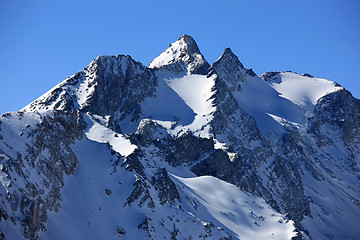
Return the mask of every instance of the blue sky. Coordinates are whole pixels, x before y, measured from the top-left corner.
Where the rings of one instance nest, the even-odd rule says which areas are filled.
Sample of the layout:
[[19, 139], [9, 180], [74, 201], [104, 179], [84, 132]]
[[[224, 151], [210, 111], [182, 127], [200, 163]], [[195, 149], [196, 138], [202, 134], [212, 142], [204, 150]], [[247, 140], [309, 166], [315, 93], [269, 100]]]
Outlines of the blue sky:
[[244, 65], [259, 74], [269, 71], [291, 70], [300, 73], [309, 73], [315, 76], [329, 79], [337, 82], [352, 92], [355, 97], [360, 98], [360, 3], [356, 0], [272, 0], [262, 0], [184, 1], [112, 1], [108, 0], [96, 1], [82, 1], [78, 0], [66, 1], [32, 1], [0, 0], [0, 114], [6, 112], [20, 109], [43, 94], [67, 77], [79, 71], [99, 55], [113, 55], [122, 54], [129, 55], [146, 65], [179, 37], [183, 33], [193, 36], [203, 54], [210, 64], [220, 56], [225, 48], [230, 47]]

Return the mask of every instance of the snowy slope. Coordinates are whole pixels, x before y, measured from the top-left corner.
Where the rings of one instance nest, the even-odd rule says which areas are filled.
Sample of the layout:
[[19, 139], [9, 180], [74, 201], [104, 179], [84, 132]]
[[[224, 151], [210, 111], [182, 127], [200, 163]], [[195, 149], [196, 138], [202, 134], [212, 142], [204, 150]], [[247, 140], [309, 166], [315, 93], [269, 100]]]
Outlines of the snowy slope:
[[88, 117], [87, 122], [89, 129], [85, 130], [85, 134], [88, 139], [98, 142], [103, 143], [107, 143], [116, 151], [122, 156], [127, 156], [134, 152], [134, 151], [137, 147], [134, 145], [122, 134], [117, 133], [110, 129], [93, 120], [92, 120], [90, 116], [86, 116]]
[[280, 120], [296, 124], [304, 123], [305, 119], [304, 115], [300, 109], [292, 102], [281, 97], [279, 93], [261, 79], [258, 77], [246, 76], [244, 82], [240, 84], [241, 86], [241, 91], [235, 92], [233, 94], [239, 105], [255, 118], [260, 131], [266, 136], [270, 135], [273, 136], [273, 133], [285, 133], [281, 123], [279, 123], [279, 118]]
[[[128, 229], [132, 229], [135, 231], [127, 231], [128, 239], [141, 239], [145, 238], [144, 232], [136, 231], [138, 225], [144, 220], [144, 215], [135, 209], [124, 208], [126, 197], [131, 194], [131, 187], [135, 180], [135, 176], [129, 172], [121, 168], [114, 173], [112, 166], [114, 160], [114, 156], [110, 154], [106, 145], [93, 141], [85, 139], [75, 143], [72, 147], [80, 162], [76, 173], [66, 179], [65, 187], [62, 191], [63, 200], [62, 209], [59, 213], [50, 213], [48, 219], [48, 230], [40, 235], [40, 239], [118, 239], [119, 235], [117, 232], [120, 227]], [[107, 195], [106, 190], [110, 190], [111, 194]]]
[[301, 75], [291, 72], [280, 72], [276, 77], [272, 79], [270, 83], [273, 88], [281, 94], [280, 96], [287, 99], [300, 106], [307, 105], [308, 102], [314, 105], [316, 104], [317, 100], [326, 95], [339, 90], [343, 88], [333, 82], [326, 79], [317, 78], [308, 76]]
[[[39, 231], [38, 239], [119, 239], [167, 239], [174, 235], [180, 238], [202, 239], [206, 236], [211, 239], [218, 239], [231, 236], [235, 238], [250, 239], [258, 236], [258, 228], [262, 228], [266, 236], [275, 236], [275, 239], [287, 239], [294, 234], [293, 223], [285, 219], [284, 215], [276, 212], [260, 198], [247, 194], [234, 186], [212, 177], [204, 177], [194, 178], [189, 168], [174, 168], [160, 158], [152, 158], [153, 164], [146, 172], [150, 180], [157, 168], [164, 167], [168, 168], [181, 194], [174, 204], [161, 205], [156, 188], [151, 181], [145, 179], [136, 172], [130, 171], [125, 159], [133, 154], [137, 147], [130, 142], [125, 135], [113, 131], [106, 127], [107, 120], [98, 116], [85, 115], [83, 119], [87, 124], [82, 138], [73, 142], [71, 148], [78, 161], [76, 171], [71, 175], [65, 178], [64, 185], [61, 190], [61, 206], [60, 211], [48, 211], [46, 223], [46, 231]], [[42, 115], [33, 113], [25, 113], [23, 117], [27, 122], [15, 121], [16, 114], [7, 116], [2, 121], [2, 134], [6, 135], [5, 140], [13, 145], [12, 139], [21, 139], [23, 134], [31, 133], [35, 125], [39, 123]], [[142, 207], [142, 200], [136, 198], [134, 203], [129, 200], [135, 191], [134, 187], [139, 180], [147, 182], [144, 187], [149, 190], [149, 196], [144, 199], [147, 204], [155, 204], [151, 207]], [[22, 239], [19, 228], [11, 224], [11, 221], [2, 221], [0, 225], [3, 233], [9, 238]], [[211, 108], [192, 107], [198, 113], [211, 113]], [[227, 202], [216, 202], [211, 196], [226, 195]], [[2, 186], [9, 187], [9, 182], [6, 175], [2, 174], [1, 179]], [[32, 180], [35, 184], [39, 180], [36, 172], [32, 172]], [[26, 146], [18, 150], [26, 154]], [[193, 177], [187, 179], [178, 177], [174, 173], [186, 177]], [[25, 165], [26, 170], [33, 171], [32, 167]], [[5, 191], [15, 192], [14, 186]], [[149, 158], [143, 160], [142, 164], [146, 165]], [[32, 138], [26, 138], [30, 146]], [[235, 209], [239, 211], [235, 214], [230, 214]], [[147, 154], [152, 154], [150, 147]], [[25, 186], [18, 185], [18, 190]], [[26, 123], [32, 126], [21, 126]], [[10, 148], [7, 152], [11, 154]], [[20, 175], [15, 177], [21, 179]]]
[[142, 106], [144, 116], [158, 121], [158, 123], [167, 129], [169, 133], [175, 136], [180, 135], [188, 131], [192, 132], [197, 136], [205, 137], [209, 138], [211, 135], [209, 131], [209, 123], [213, 118], [213, 114], [217, 108], [213, 105], [214, 85], [214, 78], [195, 74], [190, 75], [186, 74], [176, 74], [166, 71], [161, 71], [157, 73], [159, 83], [156, 89], [154, 97], [146, 98]]
[[192, 123], [188, 125], [184, 126], [179, 126], [175, 128], [175, 132], [178, 132], [181, 127], [181, 131], [187, 131], [187, 129], [193, 132], [196, 136], [205, 137], [210, 137], [209, 126], [207, 126], [213, 117], [212, 115], [216, 109], [213, 105], [211, 97], [213, 96], [214, 92], [213, 93], [214, 80], [213, 78], [200, 75], [187, 75], [180, 78], [166, 79], [165, 80], [170, 87], [175, 91], [194, 112], [196, 115]]
[[284, 126], [288, 126], [297, 127], [304, 124], [307, 117], [311, 117], [314, 108], [313, 107], [320, 98], [326, 95], [339, 90], [343, 88], [328, 80], [324, 79], [305, 76], [290, 72], [283, 72], [277, 74], [271, 78], [266, 78], [266, 74], [262, 76], [266, 81], [256, 76], [245, 75], [244, 82], [239, 82], [240, 90], [233, 93], [240, 106], [253, 116], [255, 117], [259, 128], [265, 136], [274, 136], [274, 134], [284, 134]]
[[[40, 235], [40, 239], [116, 239], [120, 236], [124, 239], [143, 239], [147, 237], [144, 231], [139, 230], [138, 226], [144, 221], [145, 216], [152, 219], [153, 233], [157, 239], [170, 237], [166, 232], [162, 232], [160, 222], [167, 216], [172, 216], [180, 221], [178, 227], [182, 235], [187, 237], [192, 235], [192, 239], [201, 239], [203, 225], [213, 225], [222, 231], [233, 233], [236, 238], [243, 239], [252, 239], [260, 237], [267, 237], [277, 239], [288, 239], [294, 235], [294, 228], [292, 223], [284, 219], [284, 216], [276, 212], [262, 200], [245, 193], [234, 186], [212, 177], [188, 178], [173, 177], [179, 185], [179, 189], [183, 192], [180, 199], [183, 205], [181, 209], [159, 205], [155, 208], [156, 212], [134, 206], [125, 207], [127, 198], [131, 193], [131, 187], [136, 179], [134, 175], [123, 168], [117, 168], [115, 173], [112, 166], [115, 157], [109, 153], [106, 145], [84, 139], [74, 145], [74, 150], [79, 158], [80, 163], [77, 172], [66, 180], [66, 187], [61, 191], [64, 199], [61, 213], [53, 213], [49, 215], [47, 232]], [[181, 222], [188, 219], [197, 222], [197, 227], [186, 224], [181, 226]], [[126, 234], [120, 234], [116, 231], [121, 228], [126, 229]], [[223, 201], [216, 196], [224, 196]], [[192, 206], [197, 201], [197, 207]], [[110, 195], [105, 191], [111, 190]]]
[[[295, 235], [293, 224], [274, 211], [261, 199], [252, 196], [241, 191], [236, 187], [232, 185], [213, 177], [207, 176], [192, 178], [182, 178], [175, 176], [174, 177], [183, 189], [183, 193], [195, 200], [199, 205], [196, 210], [196, 214], [202, 217], [200, 219], [211, 219], [212, 221], [219, 222], [231, 230], [240, 239], [289, 239]], [[192, 203], [189, 200], [189, 205]]]

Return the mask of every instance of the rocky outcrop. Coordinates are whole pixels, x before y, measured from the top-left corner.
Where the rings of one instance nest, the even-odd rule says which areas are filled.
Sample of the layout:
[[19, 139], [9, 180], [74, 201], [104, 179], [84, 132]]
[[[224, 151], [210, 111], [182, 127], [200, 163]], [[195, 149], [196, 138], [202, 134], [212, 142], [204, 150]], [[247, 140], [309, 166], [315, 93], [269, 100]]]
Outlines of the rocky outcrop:
[[174, 183], [170, 178], [165, 168], [161, 168], [156, 172], [151, 181], [154, 187], [158, 192], [158, 198], [160, 202], [161, 205], [164, 205], [165, 203], [174, 204], [175, 200], [180, 201], [180, 197], [178, 192]]
[[[1, 194], [1, 200], [5, 207], [10, 204], [10, 208], [3, 209], [2, 213], [4, 220], [9, 220], [15, 225], [19, 224], [23, 230], [22, 234], [29, 239], [37, 239], [37, 232], [46, 230], [47, 215], [49, 211], [53, 211], [58, 212], [61, 207], [62, 197], [60, 191], [64, 185], [64, 176], [73, 174], [78, 162], [77, 158], [70, 146], [77, 139], [83, 136], [82, 131], [85, 125], [79, 112], [52, 111], [44, 115], [38, 115], [38, 121], [36, 125], [25, 125], [26, 135], [21, 134], [19, 141], [24, 141], [20, 138], [30, 138], [30, 142], [26, 146], [25, 154], [18, 152], [16, 160], [12, 155], [10, 149], [4, 149], [0, 152], [1, 158], [2, 173], [10, 180], [5, 194]], [[25, 118], [31, 113], [25, 113], [19, 112], [8, 115], [15, 122], [21, 122], [21, 118]], [[11, 200], [8, 203], [5, 199]]]

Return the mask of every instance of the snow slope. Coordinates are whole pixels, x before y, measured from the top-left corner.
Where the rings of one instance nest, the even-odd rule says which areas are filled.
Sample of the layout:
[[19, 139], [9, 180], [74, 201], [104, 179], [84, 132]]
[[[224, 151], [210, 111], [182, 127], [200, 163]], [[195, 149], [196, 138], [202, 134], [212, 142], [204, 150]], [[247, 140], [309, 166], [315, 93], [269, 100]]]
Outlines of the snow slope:
[[303, 112], [291, 101], [280, 96], [280, 94], [267, 83], [257, 76], [254, 77], [247, 75], [244, 82], [240, 82], [241, 90], [239, 91], [233, 92], [233, 96], [237, 101], [239, 105], [255, 118], [255, 119], [260, 131], [266, 136], [272, 136], [275, 134], [281, 135], [285, 132], [281, 123], [280, 125], [278, 119], [283, 119], [289, 122], [298, 123], [304, 123], [305, 119]]
[[184, 101], [168, 84], [167, 80], [174, 75], [164, 73], [162, 75], [158, 74], [158, 85], [156, 88], [155, 95], [154, 97], [146, 98], [142, 106], [144, 113], [145, 118], [155, 119], [156, 120], [172, 122], [177, 120], [179, 124], [187, 125], [193, 122], [196, 115], [193, 110]]
[[[224, 227], [228, 228], [235, 234], [237, 238], [246, 240], [257, 239], [289, 239], [295, 235], [293, 223], [284, 219], [284, 216], [276, 212], [264, 202], [264, 200], [250, 195], [240, 190], [235, 186], [210, 176], [197, 177], [193, 178], [184, 178], [173, 176], [182, 188], [184, 194], [197, 202], [198, 206], [194, 213], [202, 219], [207, 219], [207, 221], [212, 221], [221, 223]], [[192, 201], [188, 201], [189, 209]]]
[[[131, 194], [133, 185], [137, 179], [136, 175], [122, 167], [115, 167], [116, 155], [110, 154], [107, 144], [95, 140], [83, 139], [74, 143], [72, 147], [79, 160], [79, 165], [75, 173], [66, 179], [65, 186], [61, 192], [63, 199], [61, 211], [57, 213], [51, 211], [48, 216], [47, 231], [39, 235], [42, 240], [53, 239], [120, 239], [147, 239], [146, 232], [138, 228], [146, 217], [151, 219], [152, 236], [156, 239], [168, 239], [171, 232], [164, 231], [164, 225], [170, 229], [172, 228], [172, 220], [164, 220], [171, 217], [179, 230], [179, 239], [185, 238], [202, 239], [207, 233], [211, 239], [219, 239], [225, 233], [230, 233], [238, 239], [256, 239], [260, 238], [277, 239], [288, 239], [295, 234], [293, 223], [285, 219], [283, 215], [274, 211], [263, 199], [247, 194], [236, 187], [213, 177], [202, 177], [182, 178], [171, 174], [179, 189], [181, 196], [177, 206], [160, 205], [155, 198], [155, 208], [139, 207], [135, 204], [127, 205], [128, 198]], [[170, 171], [178, 172], [182, 175], [193, 175], [185, 169], [169, 167]], [[162, 165], [161, 160], [154, 158], [155, 164]], [[119, 229], [126, 229], [126, 233], [122, 234], [117, 233]]]
[[330, 93], [343, 89], [335, 83], [326, 79], [312, 77], [300, 75], [292, 72], [280, 72], [276, 78], [271, 81], [271, 86], [277, 91], [281, 94], [280, 96], [287, 99], [296, 104], [300, 106], [304, 106], [308, 103], [315, 105], [318, 99]]
[[127, 156], [131, 154], [137, 147], [137, 146], [132, 144], [123, 134], [117, 133], [110, 129], [93, 120], [88, 115], [87, 123], [89, 127], [87, 131], [85, 131], [85, 134], [88, 139], [102, 143], [108, 143], [112, 148], [123, 156]]
[[312, 117], [313, 107], [320, 98], [328, 94], [342, 89], [342, 87], [338, 86], [334, 82], [324, 79], [300, 75], [292, 72], [281, 72], [270, 78], [267, 78], [261, 75], [262, 79], [257, 76], [246, 75], [244, 81], [238, 83], [240, 87], [240, 91], [234, 91], [233, 94], [239, 105], [255, 118], [260, 131], [266, 136], [271, 137], [281, 136], [284, 132], [284, 126], [298, 127], [304, 124], [307, 117]]
[[[169, 130], [169, 133], [175, 136], [190, 131], [192, 132], [197, 136], [210, 138], [209, 127], [209, 123], [213, 118], [213, 114], [217, 108], [213, 104], [212, 96], [214, 95], [214, 77], [207, 77], [203, 75], [174, 74], [166, 71], [161, 71], [157, 73], [159, 84], [157, 88], [156, 87], [155, 97], [147, 98], [142, 106], [145, 117], [157, 120], [160, 125]], [[175, 129], [171, 129], [174, 123], [178, 124]]]
[[209, 78], [205, 76], [199, 75], [186, 75], [180, 78], [167, 79], [165, 80], [168, 84], [184, 101], [196, 114], [194, 121], [190, 124], [186, 126], [180, 126], [174, 129], [178, 132], [180, 127], [182, 131], [186, 131], [188, 129], [198, 136], [203, 137], [210, 137], [209, 128], [208, 124], [213, 118], [212, 114], [217, 109], [212, 105], [213, 101], [211, 98], [213, 95], [214, 78]]
[[[169, 238], [168, 233], [162, 231], [161, 223], [166, 216], [171, 216], [179, 220], [178, 227], [181, 232], [181, 236], [187, 236], [192, 235], [192, 239], [202, 239], [203, 226], [215, 228], [212, 238], [216, 238], [216, 231], [232, 233], [237, 239], [289, 239], [295, 234], [293, 223], [285, 219], [283, 215], [276, 212], [260, 198], [252, 196], [225, 182], [213, 177], [205, 177], [183, 178], [173, 175], [172, 176], [181, 191], [181, 209], [157, 205], [155, 209], [140, 208], [135, 205], [126, 206], [127, 197], [131, 194], [132, 186], [136, 179], [135, 175], [124, 168], [114, 168], [113, 165], [116, 158], [110, 154], [106, 145], [89, 139], [83, 139], [75, 143], [72, 147], [79, 160], [79, 165], [74, 175], [67, 178], [62, 192], [63, 200], [61, 211], [57, 213], [49, 213], [48, 220], [48, 230], [40, 235], [40, 239], [46, 240], [51, 239], [120, 239], [147, 239], [146, 233], [137, 227], [144, 221], [146, 215], [152, 219], [151, 223], [154, 230], [153, 235], [158, 239]], [[126, 233], [120, 235], [117, 231], [122, 228], [126, 229]], [[196, 222], [195, 227], [185, 223], [189, 221]]]
[[[144, 215], [135, 209], [124, 208], [126, 201], [126, 197], [131, 194], [131, 187], [136, 179], [133, 174], [121, 168], [114, 172], [112, 165], [116, 159], [110, 154], [107, 145], [86, 139], [84, 139], [75, 143], [72, 147], [79, 160], [79, 165], [74, 175], [70, 176], [66, 179], [65, 186], [62, 191], [63, 201], [61, 211], [58, 213], [51, 212], [48, 217], [48, 230], [40, 235], [40, 239], [70, 239], [120, 239], [117, 231], [120, 227], [133, 230], [127, 232], [128, 239], [141, 239], [145, 238], [144, 232], [136, 231], [138, 225], [144, 219]], [[107, 195], [106, 190], [110, 190], [111, 194]]]

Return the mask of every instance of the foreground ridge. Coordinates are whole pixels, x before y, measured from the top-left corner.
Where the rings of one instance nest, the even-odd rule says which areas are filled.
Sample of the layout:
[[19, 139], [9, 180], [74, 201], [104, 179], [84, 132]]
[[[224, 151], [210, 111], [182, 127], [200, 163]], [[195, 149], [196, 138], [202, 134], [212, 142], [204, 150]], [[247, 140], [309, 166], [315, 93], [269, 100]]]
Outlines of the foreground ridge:
[[271, 72], [258, 75], [245, 67], [228, 47], [212, 66], [206, 61], [194, 39], [187, 35], [183, 35], [146, 67], [129, 56], [99, 56], [81, 71], [63, 81], [20, 111], [3, 114], [0, 119], [0, 239], [356, 239], [359, 234], [360, 195], [359, 191], [360, 127], [360, 101], [337, 83], [305, 74], [300, 75], [292, 72]]

